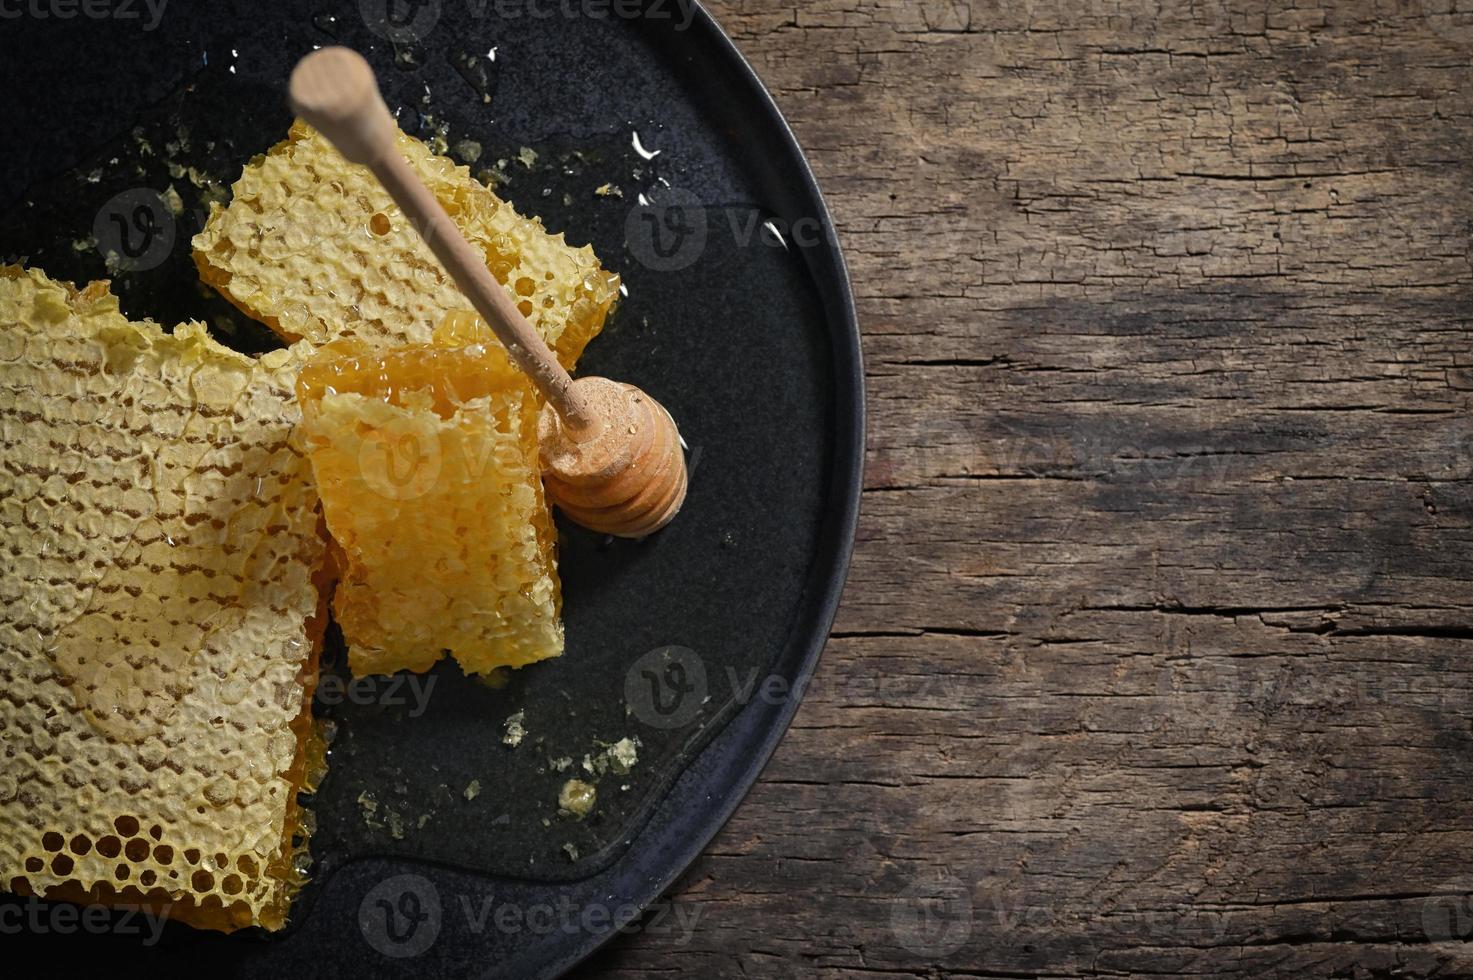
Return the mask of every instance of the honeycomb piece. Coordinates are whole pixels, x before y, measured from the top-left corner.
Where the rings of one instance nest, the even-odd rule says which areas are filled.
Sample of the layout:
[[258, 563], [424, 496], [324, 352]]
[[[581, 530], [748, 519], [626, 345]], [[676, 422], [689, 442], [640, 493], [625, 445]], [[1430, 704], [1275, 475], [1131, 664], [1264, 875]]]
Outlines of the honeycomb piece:
[[302, 351], [276, 351], [257, 361], [219, 346], [195, 323], [166, 334], [153, 322], [129, 323], [103, 282], [82, 290], [14, 266], [0, 268], [0, 549], [9, 568], [0, 585], [0, 889], [63, 900], [150, 905], [193, 925], [229, 931], [249, 924], [280, 928], [299, 880], [293, 838], [304, 830], [296, 794], [305, 776], [310, 695], [326, 613], [320, 572], [326, 556], [308, 464], [288, 442], [298, 416], [293, 387]]
[[427, 670], [448, 651], [468, 674], [486, 673], [500, 667], [516, 667], [561, 654], [560, 588], [555, 565], [555, 534], [539, 474], [534, 391], [494, 342], [451, 347], [454, 330], [437, 335], [442, 344], [371, 350], [359, 341], [339, 341], [323, 349], [304, 367], [297, 386], [303, 412], [302, 443], [313, 465], [329, 530], [342, 554], [334, 611], [349, 646], [351, 670], [357, 675]]
[[[201, 277], [249, 315], [265, 323], [288, 341], [305, 338], [318, 346], [338, 337], [358, 337], [375, 346], [425, 344], [446, 312], [472, 307], [368, 169], [348, 162], [319, 134], [298, 120], [286, 140], [249, 164], [233, 187], [233, 201], [223, 210], [214, 204], [205, 229], [192, 240]], [[539, 219], [524, 218], [450, 159], [432, 154], [422, 142], [399, 132], [398, 142], [411, 166], [473, 245], [484, 253], [491, 273], [519, 299], [519, 307], [570, 370], [588, 342], [599, 332], [618, 291], [618, 277], [602, 269], [590, 247], [574, 248], [544, 230]]]

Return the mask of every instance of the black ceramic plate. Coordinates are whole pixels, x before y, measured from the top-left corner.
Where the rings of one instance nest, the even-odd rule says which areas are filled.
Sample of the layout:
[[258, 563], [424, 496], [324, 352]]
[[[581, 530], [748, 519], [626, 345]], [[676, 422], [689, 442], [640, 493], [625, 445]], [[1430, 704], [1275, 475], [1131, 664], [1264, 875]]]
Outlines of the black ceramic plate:
[[[797, 144], [756, 78], [711, 18], [687, 0], [369, 0], [343, 5], [39, 0], [0, 20], [0, 124], [7, 165], [0, 177], [0, 259], [27, 261], [62, 279], [111, 278], [127, 313], [168, 323], [200, 318], [226, 343], [251, 352], [277, 345], [270, 334], [197, 285], [187, 243], [244, 163], [285, 134], [284, 81], [293, 62], [315, 45], [345, 43], [367, 53], [405, 130], [443, 144], [519, 208], [596, 250], [629, 289], [579, 370], [633, 381], [669, 406], [690, 445], [691, 495], [677, 523], [646, 542], [611, 541], [563, 524], [559, 540], [569, 650], [493, 689], [444, 664], [426, 677], [347, 686], [340, 641], [330, 642], [315, 712], [335, 731], [329, 774], [314, 797], [313, 878], [283, 934], [211, 935], [168, 924], [156, 940], [113, 928], [61, 936], [43, 909], [16, 943], [165, 975], [203, 966], [244, 976], [331, 975], [539, 976], [561, 972], [634, 920], [697, 855], [738, 804], [788, 724], [834, 615], [853, 535], [862, 461], [862, 376], [852, 300], [829, 217]], [[584, 821], [558, 813], [558, 790], [573, 777], [597, 786], [596, 807]], [[502, 736], [518, 723], [526, 733], [514, 747]]]

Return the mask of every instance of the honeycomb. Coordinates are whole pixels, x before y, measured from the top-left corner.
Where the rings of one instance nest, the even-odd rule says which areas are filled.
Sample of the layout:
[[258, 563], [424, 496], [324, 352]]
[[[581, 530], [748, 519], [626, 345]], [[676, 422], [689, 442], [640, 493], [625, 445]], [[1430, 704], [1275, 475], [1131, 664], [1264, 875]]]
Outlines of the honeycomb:
[[[229, 207], [213, 205], [207, 225], [193, 240], [194, 256], [202, 278], [250, 316], [264, 322], [289, 342], [303, 338], [319, 346], [338, 337], [357, 337], [376, 347], [427, 343], [446, 312], [471, 308], [418, 234], [366, 168], [347, 162], [322, 136], [298, 120], [284, 141], [250, 163], [235, 184]], [[574, 248], [544, 230], [538, 218], [524, 218], [450, 159], [432, 154], [423, 143], [399, 132], [397, 140], [408, 161], [468, 239], [484, 253], [491, 273], [517, 297], [521, 309], [569, 370], [601, 326], [618, 293], [618, 278], [602, 269], [590, 247]]]
[[288, 439], [298, 415], [293, 387], [303, 350], [280, 350], [255, 361], [213, 343], [199, 324], [183, 324], [167, 335], [154, 322], [130, 323], [103, 282], [80, 289], [13, 266], [0, 268], [0, 552], [8, 568], [0, 584], [0, 888], [49, 898], [162, 907], [168, 916], [208, 928], [281, 927], [299, 876], [293, 865], [304, 824], [296, 795], [305, 778], [311, 692], [325, 615], [324, 546], [309, 467]]
[[340, 576], [332, 608], [349, 647], [350, 668], [358, 675], [427, 670], [448, 651], [467, 673], [478, 674], [561, 655], [563, 643], [554, 529], [543, 493], [537, 451], [535, 392], [488, 333], [476, 344], [476, 320], [452, 315], [433, 336], [437, 344], [371, 349], [361, 341], [336, 340], [307, 362], [297, 384], [302, 409], [301, 444], [312, 462], [328, 528], [339, 550]]

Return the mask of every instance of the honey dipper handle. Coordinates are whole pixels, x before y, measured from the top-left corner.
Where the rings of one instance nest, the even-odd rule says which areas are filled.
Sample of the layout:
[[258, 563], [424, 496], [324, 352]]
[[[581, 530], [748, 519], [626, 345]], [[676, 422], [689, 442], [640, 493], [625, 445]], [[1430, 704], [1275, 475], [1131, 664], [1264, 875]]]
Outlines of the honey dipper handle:
[[516, 307], [514, 300], [490, 272], [483, 257], [467, 240], [406, 161], [394, 141], [397, 127], [384, 102], [371, 67], [362, 56], [345, 47], [326, 47], [303, 58], [293, 71], [289, 88], [293, 109], [334, 144], [347, 159], [370, 168], [468, 299], [505, 346], [513, 363], [531, 379], [573, 434], [591, 433], [599, 428], [599, 419], [541, 337]]
[[523, 316], [504, 287], [492, 276], [481, 253], [471, 246], [394, 146], [370, 167], [472, 304], [505, 346], [513, 363], [529, 377], [569, 428], [579, 432], [595, 428], [597, 420], [584, 400], [570, 387], [572, 379], [531, 324]]

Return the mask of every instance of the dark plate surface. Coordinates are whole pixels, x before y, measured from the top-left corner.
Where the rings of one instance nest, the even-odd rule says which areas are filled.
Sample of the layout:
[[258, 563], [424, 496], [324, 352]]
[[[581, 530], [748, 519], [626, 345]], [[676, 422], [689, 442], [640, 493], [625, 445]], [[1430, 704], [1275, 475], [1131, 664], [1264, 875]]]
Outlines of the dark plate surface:
[[[394, 8], [400, 25], [383, 21], [384, 3], [165, 6], [158, 19], [142, 1], [107, 16], [0, 20], [0, 77], [26, 96], [0, 107], [9, 165], [0, 180], [0, 259], [23, 259], [62, 279], [112, 278], [126, 313], [167, 323], [200, 318], [225, 343], [252, 352], [277, 342], [196, 283], [187, 243], [248, 158], [282, 138], [290, 119], [281, 94], [291, 64], [314, 45], [346, 43], [367, 53], [405, 130], [445, 142], [519, 208], [594, 250], [623, 277], [629, 292], [578, 369], [636, 382], [669, 406], [691, 447], [692, 494], [677, 524], [648, 542], [613, 542], [563, 524], [560, 545], [569, 651], [493, 690], [444, 663], [428, 676], [348, 686], [338, 642], [330, 646], [316, 712], [336, 730], [328, 775], [315, 797], [314, 877], [284, 934], [219, 937], [169, 925], [156, 944], [114, 931], [68, 936], [66, 953], [173, 972], [204, 957], [238, 975], [482, 975], [555, 974], [588, 953], [671, 883], [725, 821], [785, 730], [830, 625], [852, 542], [862, 445], [862, 388], [853, 305], [827, 213], [798, 148], [758, 82], [713, 21], [687, 3], [432, 2]], [[558, 789], [573, 776], [597, 786], [596, 809], [582, 822], [558, 813]], [[609, 748], [627, 738], [639, 760], [625, 772]], [[514, 714], [527, 732], [515, 748], [502, 740]], [[43, 924], [21, 942], [56, 946]], [[126, 269], [108, 270], [107, 249], [124, 254]]]

